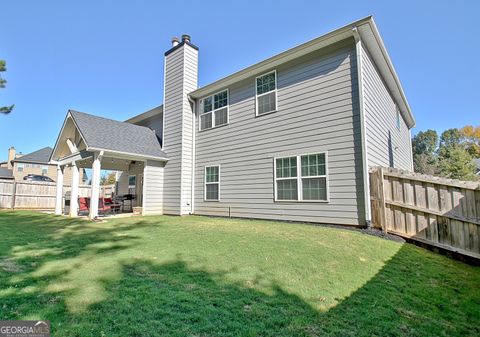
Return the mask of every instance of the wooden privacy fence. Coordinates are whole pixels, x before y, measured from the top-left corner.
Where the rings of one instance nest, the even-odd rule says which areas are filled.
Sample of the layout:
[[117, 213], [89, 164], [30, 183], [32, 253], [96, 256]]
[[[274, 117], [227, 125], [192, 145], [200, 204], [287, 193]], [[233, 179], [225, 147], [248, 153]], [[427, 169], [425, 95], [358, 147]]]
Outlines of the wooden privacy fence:
[[479, 244], [480, 230], [480, 182], [467, 182], [425, 175], [389, 168], [375, 168], [370, 171], [370, 183], [372, 218], [373, 225], [380, 228], [389, 233], [395, 234], [437, 247], [480, 258], [480, 248]]
[[[0, 180], [0, 208], [19, 209], [39, 209], [46, 210], [55, 208], [56, 190], [56, 183], [35, 182], [29, 181], [15, 182], [11, 180]], [[101, 186], [100, 195], [108, 197], [112, 195], [114, 191], [114, 185]], [[90, 191], [91, 189], [89, 185], [79, 185], [79, 197], [86, 197], [90, 195]], [[70, 186], [64, 184], [62, 195], [71, 190]]]

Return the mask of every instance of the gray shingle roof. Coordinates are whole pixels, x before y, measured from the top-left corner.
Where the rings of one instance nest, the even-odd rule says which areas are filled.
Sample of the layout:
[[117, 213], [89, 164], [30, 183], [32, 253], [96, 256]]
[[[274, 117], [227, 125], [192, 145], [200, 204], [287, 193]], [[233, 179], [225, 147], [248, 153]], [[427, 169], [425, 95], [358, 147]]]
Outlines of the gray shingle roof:
[[0, 179], [14, 179], [13, 175], [13, 171], [9, 169], [5, 168], [0, 168]]
[[49, 147], [46, 147], [31, 153], [27, 154], [15, 159], [14, 161], [18, 162], [39, 163], [48, 164], [52, 153], [53, 149]]
[[117, 121], [76, 111], [70, 110], [71, 115], [81, 134], [88, 148], [115, 151], [143, 156], [161, 158], [167, 158], [166, 154], [162, 151], [160, 143], [154, 131], [146, 127], [135, 125], [130, 123]]

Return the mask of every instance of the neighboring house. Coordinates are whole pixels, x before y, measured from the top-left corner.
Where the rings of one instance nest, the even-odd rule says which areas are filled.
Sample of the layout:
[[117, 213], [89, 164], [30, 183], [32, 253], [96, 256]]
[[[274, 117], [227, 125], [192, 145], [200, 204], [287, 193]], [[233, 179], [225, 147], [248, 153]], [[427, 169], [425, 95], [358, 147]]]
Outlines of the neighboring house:
[[[52, 147], [45, 147], [41, 149], [25, 155], [16, 152], [15, 148], [11, 147], [8, 151], [8, 161], [0, 163], [0, 167], [9, 172], [15, 181], [23, 181], [25, 176], [31, 174], [47, 176], [56, 181], [57, 177], [57, 166], [53, 165], [49, 162], [52, 151]], [[87, 177], [85, 170], [83, 170], [80, 180], [80, 184], [86, 183]], [[66, 175], [71, 178], [71, 173], [67, 169]]]
[[[414, 170], [409, 133], [415, 121], [398, 78], [373, 19], [367, 17], [258, 63], [198, 89], [198, 49], [186, 35], [172, 41], [172, 48], [165, 53], [164, 104], [124, 122], [120, 122], [73, 111], [68, 112], [52, 155], [60, 167], [92, 167], [92, 200], [98, 197], [97, 189], [101, 169], [116, 169], [123, 172], [119, 179], [119, 191], [128, 191], [134, 182], [143, 214], [196, 214], [357, 225], [363, 226], [371, 219], [368, 171], [370, 167], [381, 165]], [[61, 213], [61, 197], [58, 193], [56, 213]], [[90, 216], [95, 217], [98, 209], [92, 208]], [[71, 214], [75, 215], [76, 205], [71, 205]]]

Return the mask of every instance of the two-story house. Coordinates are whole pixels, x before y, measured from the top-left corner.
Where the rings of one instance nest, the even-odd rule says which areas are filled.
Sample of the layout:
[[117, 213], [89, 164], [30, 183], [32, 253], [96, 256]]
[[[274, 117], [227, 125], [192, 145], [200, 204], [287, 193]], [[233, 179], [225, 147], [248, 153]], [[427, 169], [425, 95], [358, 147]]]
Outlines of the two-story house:
[[[374, 166], [391, 166], [413, 171], [410, 132], [415, 122], [397, 75], [372, 17], [367, 17], [262, 61], [203, 87], [198, 87], [198, 48], [187, 35], [172, 40], [172, 47], [165, 53], [163, 105], [122, 122], [69, 110], [52, 155], [60, 173], [65, 167], [92, 168], [92, 200], [97, 200], [100, 169], [115, 169], [125, 172], [119, 181], [120, 189], [125, 189], [131, 175], [136, 177], [138, 194], [143, 214], [194, 214], [343, 224], [364, 226], [370, 219], [369, 186], [368, 169]], [[61, 213], [61, 192], [57, 193], [57, 213]], [[97, 215], [96, 203], [92, 201], [91, 218]], [[70, 209], [72, 216], [76, 214], [75, 200]]]

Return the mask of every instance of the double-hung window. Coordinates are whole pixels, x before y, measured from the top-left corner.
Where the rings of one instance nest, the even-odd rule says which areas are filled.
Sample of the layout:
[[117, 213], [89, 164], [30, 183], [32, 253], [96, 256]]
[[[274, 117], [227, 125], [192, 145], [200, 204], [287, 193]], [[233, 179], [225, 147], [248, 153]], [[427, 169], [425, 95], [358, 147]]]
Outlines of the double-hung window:
[[19, 172], [23, 172], [24, 170], [24, 164], [22, 163], [18, 163], [17, 166], [17, 171]]
[[207, 201], [219, 201], [220, 179], [220, 166], [210, 166], [205, 168], [205, 176], [204, 180], [205, 184], [204, 189], [204, 199]]
[[228, 90], [224, 90], [220, 92], [208, 97], [204, 98], [200, 101], [200, 130], [204, 130], [228, 124], [228, 111], [229, 99]]
[[277, 74], [275, 70], [271, 72], [263, 75], [256, 78], [256, 116], [276, 111], [277, 109]]
[[326, 153], [317, 153], [298, 156], [294, 156], [275, 159], [275, 200], [280, 201], [328, 201], [327, 166], [327, 157]]

